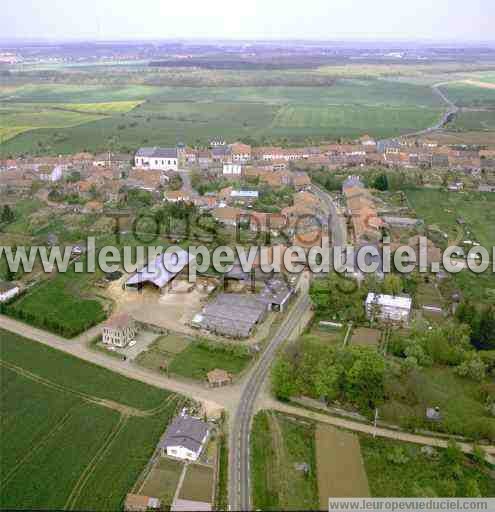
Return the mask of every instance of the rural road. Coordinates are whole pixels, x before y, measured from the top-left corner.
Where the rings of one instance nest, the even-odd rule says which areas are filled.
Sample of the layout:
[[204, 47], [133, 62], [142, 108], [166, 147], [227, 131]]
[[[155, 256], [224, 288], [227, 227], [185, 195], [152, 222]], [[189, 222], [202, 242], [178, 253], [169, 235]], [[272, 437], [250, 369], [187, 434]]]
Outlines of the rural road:
[[171, 379], [136, 365], [129, 361], [124, 361], [119, 358], [113, 357], [92, 349], [88, 344], [101, 332], [101, 326], [94, 327], [77, 338], [69, 340], [43, 330], [38, 329], [3, 315], [0, 315], [0, 328], [39, 342], [94, 364], [101, 366], [130, 378], [137, 380], [156, 387], [178, 393], [202, 402], [207, 410], [213, 411], [227, 407], [232, 407], [232, 402], [235, 402], [238, 391], [236, 386], [232, 386], [229, 390], [214, 390], [201, 385]]
[[[379, 427], [375, 428], [374, 426], [359, 422], [312, 411], [296, 406], [280, 402], [272, 398], [265, 398], [263, 405], [266, 409], [274, 410], [328, 424], [349, 430], [374, 435], [381, 437], [411, 443], [442, 448], [447, 447], [447, 440], [437, 437], [432, 437]], [[495, 463], [495, 446], [482, 446], [490, 463]], [[465, 443], [458, 443], [462, 450], [466, 453], [472, 453], [472, 445]]]
[[347, 244], [347, 228], [345, 220], [337, 211], [337, 208], [331, 196], [324, 190], [313, 183], [311, 186], [311, 190], [323, 203], [327, 209], [332, 230], [332, 246], [343, 247]]
[[[451, 119], [454, 116], [459, 112], [460, 108], [442, 91], [440, 87], [449, 83], [450, 82], [441, 82], [443, 83], [438, 83], [431, 86], [432, 90], [444, 101], [448, 108], [448, 109], [443, 115], [441, 119], [435, 125], [431, 126], [419, 131], [411, 133], [401, 135], [400, 138], [409, 137], [414, 137], [428, 134], [434, 132], [443, 128]], [[384, 139], [379, 142], [388, 142], [392, 140], [398, 140], [396, 139]]]
[[234, 416], [230, 434], [229, 479], [229, 494], [230, 510], [251, 510], [250, 464], [250, 430], [256, 402], [265, 381], [268, 375], [273, 361], [279, 348], [298, 326], [309, 309], [311, 304], [307, 292], [303, 291], [301, 296], [297, 300], [292, 309], [291, 313], [270, 342], [245, 382], [241, 398]]

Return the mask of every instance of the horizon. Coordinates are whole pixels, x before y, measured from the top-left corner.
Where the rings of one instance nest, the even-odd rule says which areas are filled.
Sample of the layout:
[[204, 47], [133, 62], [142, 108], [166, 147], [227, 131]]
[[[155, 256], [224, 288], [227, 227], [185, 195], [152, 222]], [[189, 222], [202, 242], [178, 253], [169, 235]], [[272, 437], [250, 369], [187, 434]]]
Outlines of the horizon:
[[247, 4], [237, 0], [218, 0], [214, 3], [202, 4], [189, 0], [185, 0], [179, 4], [165, 4], [159, 0], [146, 0], [140, 4], [127, 0], [87, 0], [84, 4], [68, 5], [55, 0], [18, 0], [4, 6], [0, 23], [0, 31], [3, 40], [94, 41], [147, 40], [198, 40], [282, 41], [286, 40], [313, 41], [388, 41], [477, 43], [494, 41], [492, 25], [495, 20], [495, 5], [487, 0], [472, 0], [467, 11], [463, 0], [440, 0], [433, 5], [427, 0], [416, 0], [413, 11], [408, 4], [382, 0], [376, 0], [372, 5], [364, 0], [336, 1], [329, 4], [323, 0], [309, 0], [301, 10], [298, 5], [287, 5], [282, 0], [254, 1]]

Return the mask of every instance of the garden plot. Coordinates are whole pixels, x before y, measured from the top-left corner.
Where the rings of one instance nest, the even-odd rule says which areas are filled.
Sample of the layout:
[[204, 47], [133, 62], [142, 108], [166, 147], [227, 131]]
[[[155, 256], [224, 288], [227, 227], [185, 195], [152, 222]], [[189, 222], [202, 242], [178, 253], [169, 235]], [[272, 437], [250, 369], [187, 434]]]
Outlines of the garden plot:
[[342, 431], [328, 425], [318, 424], [316, 428], [315, 438], [316, 442], [316, 461], [318, 480], [318, 487], [320, 499], [320, 510], [328, 509], [328, 497], [366, 497], [370, 496], [367, 476], [363, 462], [359, 440], [357, 435]]

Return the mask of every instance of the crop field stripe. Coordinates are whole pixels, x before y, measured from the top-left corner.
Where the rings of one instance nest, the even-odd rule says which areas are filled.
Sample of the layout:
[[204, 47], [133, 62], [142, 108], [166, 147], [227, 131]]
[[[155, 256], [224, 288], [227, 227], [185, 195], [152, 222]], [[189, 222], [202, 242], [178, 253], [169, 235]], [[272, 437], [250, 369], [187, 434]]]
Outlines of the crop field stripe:
[[130, 416], [137, 416], [141, 417], [148, 416], [153, 416], [160, 413], [162, 410], [166, 409], [169, 401], [176, 396], [172, 394], [166, 398], [164, 402], [155, 408], [147, 411], [134, 408], [109, 400], [99, 398], [79, 391], [62, 386], [37, 375], [18, 366], [0, 359], [0, 365], [24, 377], [49, 388], [64, 393], [68, 393], [76, 396], [87, 402], [120, 412]]
[[119, 421], [109, 435], [101, 447], [87, 466], [74, 487], [64, 507], [65, 510], [70, 510], [74, 508], [86, 484], [96, 469], [99, 463], [103, 459], [115, 440], [128, 422], [129, 416], [124, 414], [121, 414]]
[[276, 456], [275, 459], [275, 463], [278, 467], [279, 481], [280, 485], [279, 489], [279, 498], [281, 507], [289, 505], [286, 501], [289, 494], [288, 486], [289, 487], [287, 468], [287, 464], [288, 458], [283, 435], [282, 429], [276, 415], [271, 410], [267, 415], [267, 416], [271, 434], [274, 452]]
[[42, 438], [39, 442], [35, 444], [29, 452], [19, 461], [5, 477], [0, 483], [0, 487], [5, 487], [27, 461], [32, 457], [54, 436], [66, 425], [70, 418], [72, 411], [73, 410], [69, 410], [66, 415], [62, 417], [60, 421], [53, 427], [51, 431]]

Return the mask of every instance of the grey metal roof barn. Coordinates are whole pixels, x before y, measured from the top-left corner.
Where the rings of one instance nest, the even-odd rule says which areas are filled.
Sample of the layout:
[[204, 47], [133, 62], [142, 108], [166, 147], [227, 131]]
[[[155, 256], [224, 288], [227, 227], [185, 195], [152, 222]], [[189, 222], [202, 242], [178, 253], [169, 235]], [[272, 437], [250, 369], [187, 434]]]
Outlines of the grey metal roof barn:
[[130, 277], [126, 282], [126, 286], [139, 286], [147, 282], [153, 284], [159, 288], [163, 288], [168, 283], [190, 263], [195, 258], [187, 251], [181, 249], [171, 253], [164, 253], [158, 256], [153, 264], [147, 265]]
[[208, 432], [208, 424], [201, 420], [187, 415], [181, 415], [176, 417], [168, 427], [161, 447], [164, 449], [168, 447], [182, 446], [192, 451], [197, 452], [201, 447], [204, 439]]
[[259, 295], [260, 299], [270, 305], [276, 305], [281, 306], [286, 303], [289, 298], [292, 294], [292, 291], [288, 285], [283, 278], [279, 277], [274, 277], [266, 282], [265, 286]]
[[198, 326], [221, 335], [237, 338], [244, 338], [249, 337], [255, 326], [263, 320], [267, 311], [267, 303], [259, 298], [257, 295], [246, 295], [234, 293], [221, 293], [210, 303], [206, 305], [201, 314], [197, 315], [193, 321]]

